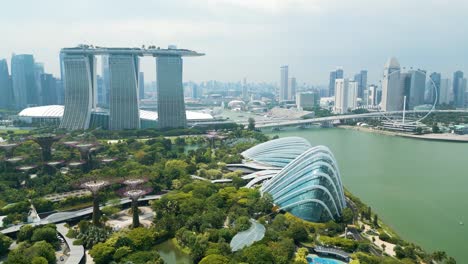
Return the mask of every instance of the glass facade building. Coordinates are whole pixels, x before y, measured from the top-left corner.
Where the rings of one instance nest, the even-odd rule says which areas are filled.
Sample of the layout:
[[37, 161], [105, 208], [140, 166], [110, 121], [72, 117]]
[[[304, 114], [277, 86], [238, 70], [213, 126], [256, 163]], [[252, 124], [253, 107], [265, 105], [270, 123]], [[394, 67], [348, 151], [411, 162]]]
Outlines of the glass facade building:
[[0, 60], [0, 94], [3, 96], [0, 96], [0, 108], [11, 108], [12, 106], [13, 93], [12, 89], [11, 84], [7, 62], [5, 59], [1, 59], [3, 60]]
[[186, 117], [183, 88], [182, 77], [182, 58], [179, 56], [159, 56], [156, 58], [157, 70], [157, 85], [158, 107], [158, 114], [159, 118], [158, 123], [159, 128], [178, 128], [185, 127], [187, 122]]
[[139, 58], [134, 55], [116, 55], [110, 54], [109, 59], [110, 94], [109, 101], [110, 105], [109, 112], [109, 129], [113, 130], [136, 129], [140, 128], [139, 108], [138, 99], [138, 88]]
[[13, 55], [11, 61], [11, 69], [13, 90], [14, 96], [15, 106], [17, 109], [21, 109], [27, 106], [36, 104], [37, 97], [37, 91], [35, 75], [35, 64], [34, 60], [33, 55], [23, 54], [25, 55]]
[[247, 187], [251, 187], [255, 184], [265, 181], [260, 189], [262, 194], [267, 193], [273, 197], [274, 204], [281, 209], [289, 212], [302, 219], [313, 222], [326, 222], [332, 220], [337, 221], [341, 216], [343, 210], [346, 206], [344, 191], [336, 159], [328, 148], [324, 146], [318, 146], [312, 147], [308, 141], [299, 137], [285, 137], [260, 144], [242, 153], [245, 158], [261, 163], [278, 167], [281, 170], [271, 171], [265, 171], [261, 173], [259, 179], [253, 179]]
[[297, 157], [311, 147], [310, 143], [306, 140], [300, 137], [286, 137], [265, 142], [249, 149], [243, 152], [242, 155], [245, 158], [260, 163], [281, 168], [287, 165]]
[[71, 130], [89, 129], [89, 127], [92, 109], [95, 109], [95, 97], [96, 93], [95, 89], [96, 85], [95, 75], [96, 61], [94, 55], [62, 55], [63, 72], [64, 76], [62, 76], [64, 82], [65, 94], [65, 108], [62, 121], [61, 120], [60, 128]]

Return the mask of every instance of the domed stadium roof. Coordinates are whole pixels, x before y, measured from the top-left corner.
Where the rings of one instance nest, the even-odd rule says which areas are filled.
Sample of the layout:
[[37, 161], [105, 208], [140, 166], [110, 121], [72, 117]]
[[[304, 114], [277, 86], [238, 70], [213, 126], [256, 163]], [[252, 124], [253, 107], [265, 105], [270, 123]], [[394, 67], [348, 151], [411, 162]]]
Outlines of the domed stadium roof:
[[[45, 105], [47, 106], [29, 107], [24, 109], [18, 114], [20, 117], [41, 118], [62, 118], [64, 111], [64, 105]], [[210, 120], [214, 118], [209, 114], [199, 112], [191, 111], [186, 111], [187, 120]], [[146, 120], [151, 120], [156, 121], [158, 118], [158, 113], [154, 111], [140, 110], [140, 118]], [[100, 109], [99, 111], [107, 112], [107, 110]]]
[[283, 168], [278, 174], [263, 184], [260, 190], [263, 193], [269, 193], [273, 198], [274, 203], [283, 210], [287, 211], [300, 218], [308, 221], [317, 222], [325, 222], [331, 220], [337, 220], [341, 215], [343, 210], [346, 206], [343, 187], [341, 180], [339, 170], [335, 158], [329, 149], [324, 146], [317, 146], [307, 150], [297, 157]]
[[256, 162], [273, 166], [278, 167], [284, 167], [301, 154], [311, 147], [310, 143], [303, 138], [299, 137], [286, 137], [273, 140], [260, 144], [249, 149], [240, 154], [245, 158], [252, 160]]
[[31, 107], [23, 109], [18, 115], [21, 117], [25, 117], [44, 118], [60, 118], [63, 116], [64, 110], [64, 106], [62, 105], [49, 105], [45, 106]]

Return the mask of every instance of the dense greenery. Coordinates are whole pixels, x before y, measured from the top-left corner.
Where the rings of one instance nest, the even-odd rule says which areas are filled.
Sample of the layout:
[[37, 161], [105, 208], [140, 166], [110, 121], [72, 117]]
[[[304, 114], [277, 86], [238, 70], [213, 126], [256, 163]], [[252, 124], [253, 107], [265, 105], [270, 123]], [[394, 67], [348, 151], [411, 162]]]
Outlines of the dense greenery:
[[[55, 251], [59, 248], [60, 244], [55, 225], [49, 224], [50, 225], [39, 226], [23, 225], [17, 235], [17, 240], [18, 246], [8, 254], [8, 257], [5, 263], [8, 264], [55, 263], [56, 259]], [[43, 259], [45, 259], [45, 263]]]
[[[151, 206], [155, 213], [154, 224], [151, 228], [137, 228], [115, 232], [106, 226], [94, 226], [84, 219], [66, 235], [77, 239], [74, 244], [82, 245], [89, 250], [96, 263], [163, 263], [154, 246], [171, 238], [181, 250], [188, 253], [196, 263], [260, 263], [295, 264], [304, 263], [309, 248], [318, 245], [336, 247], [353, 254], [353, 258], [360, 263], [412, 263], [438, 261], [454, 262], [443, 251], [429, 255], [420, 248], [404, 241], [382, 223], [374, 211], [349, 193], [345, 193], [352, 202], [350, 207], [345, 209], [339, 222], [312, 223], [301, 220], [288, 213], [281, 212], [274, 208], [272, 197], [267, 194], [262, 196], [257, 189], [243, 188], [242, 172], [227, 171], [226, 164], [242, 162], [242, 158], [239, 153], [252, 146], [268, 139], [265, 135], [255, 130], [253, 122], [248, 130], [234, 127], [231, 131], [218, 131], [222, 137], [209, 140], [201, 134], [203, 130], [183, 130], [162, 132], [157, 130], [129, 131], [118, 132], [97, 130], [89, 133], [63, 135], [62, 141], [77, 140], [84, 142], [99, 143], [100, 147], [92, 156], [88, 171], [78, 168], [65, 173], [40, 165], [34, 172], [38, 176], [31, 179], [28, 175], [18, 172], [10, 165], [2, 163], [0, 177], [0, 214], [6, 215], [5, 224], [24, 222], [32, 202], [38, 213], [74, 209], [91, 206], [91, 196], [72, 197], [56, 202], [45, 199], [45, 195], [76, 190], [78, 180], [88, 177], [121, 180], [128, 177], [145, 177], [155, 192], [169, 192], [160, 199], [153, 202]], [[50, 225], [35, 227], [24, 225], [18, 234], [18, 248], [9, 252], [7, 263], [55, 263], [55, 251], [59, 244], [55, 227]], [[364, 230], [363, 226], [353, 226], [358, 220], [372, 228], [380, 239], [396, 245], [395, 250], [396, 258], [374, 255], [383, 251], [368, 240], [356, 241], [343, 236], [346, 227]], [[236, 234], [250, 228], [252, 218], [266, 227], [264, 239], [233, 253], [229, 244]], [[26, 156], [24, 164], [39, 163], [41, 152], [34, 142], [27, 140], [15, 150], [14, 156]], [[55, 142], [52, 160], [80, 160], [80, 154], [74, 149]], [[117, 198], [116, 191], [121, 186], [114, 183], [100, 193], [101, 203], [113, 201]], [[103, 209], [102, 223], [121, 209], [112, 202]], [[196, 175], [210, 180], [231, 178], [233, 183], [216, 185], [208, 181], [194, 181], [190, 175]], [[11, 241], [8, 237], [0, 236], [0, 254], [6, 254]], [[103, 157], [117, 158], [115, 163], [108, 165], [98, 162]], [[181, 137], [162, 137], [163, 133], [192, 135]], [[19, 135], [9, 134], [12, 139], [18, 139]], [[120, 139], [107, 142], [109, 138]]]

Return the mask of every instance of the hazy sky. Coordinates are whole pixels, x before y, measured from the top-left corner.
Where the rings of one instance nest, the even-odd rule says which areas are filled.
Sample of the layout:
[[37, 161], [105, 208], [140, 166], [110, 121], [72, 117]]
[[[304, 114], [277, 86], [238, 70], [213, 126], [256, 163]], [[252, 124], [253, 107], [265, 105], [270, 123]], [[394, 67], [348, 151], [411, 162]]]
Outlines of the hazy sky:
[[[143, 44], [165, 47], [170, 44], [207, 53], [205, 57], [184, 59], [184, 79], [197, 81], [208, 80], [238, 81], [245, 77], [251, 81], [279, 82], [280, 65], [287, 64], [290, 68], [290, 75], [297, 77], [299, 83], [327, 84], [329, 72], [337, 66], [344, 66], [345, 76], [351, 77], [362, 68], [369, 69], [370, 81], [375, 81], [381, 74], [385, 61], [391, 56], [396, 56], [402, 65], [424, 68], [430, 71], [440, 71], [446, 76], [458, 69], [468, 71], [468, 0], [231, 0], [77, 0], [0, 0], [0, 58], [10, 59], [12, 53], [33, 53], [37, 61], [45, 63], [46, 71], [59, 75], [59, 49], [84, 43], [102, 46], [126, 46], [139, 47]], [[148, 79], [154, 79], [154, 61], [146, 58], [141, 64]]]

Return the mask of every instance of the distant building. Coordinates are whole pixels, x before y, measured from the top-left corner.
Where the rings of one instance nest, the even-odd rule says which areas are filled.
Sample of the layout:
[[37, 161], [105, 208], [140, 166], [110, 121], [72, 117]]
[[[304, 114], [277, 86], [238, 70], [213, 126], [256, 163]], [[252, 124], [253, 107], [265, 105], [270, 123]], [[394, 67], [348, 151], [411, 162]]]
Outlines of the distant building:
[[108, 58], [110, 78], [109, 114], [109, 129], [113, 130], [136, 129], [140, 128], [138, 93], [139, 67], [139, 57], [131, 54], [110, 54]]
[[451, 80], [447, 78], [443, 79], [441, 79], [440, 84], [440, 92], [438, 96], [438, 103], [441, 104], [445, 104], [449, 105], [452, 100], [451, 97], [452, 89]]
[[201, 98], [201, 88], [196, 84], [192, 84], [191, 87], [192, 92], [191, 93], [193, 99], [197, 99]]
[[329, 96], [332, 97], [335, 95], [335, 83], [336, 79], [343, 79], [344, 77], [344, 72], [342, 68], [337, 68], [337, 70], [330, 72], [329, 87]]
[[160, 56], [156, 58], [157, 68], [157, 84], [158, 106], [158, 113], [159, 119], [158, 124], [160, 128], [169, 128], [186, 127], [186, 117], [182, 79], [182, 58], [179, 56]]
[[436, 72], [430, 73], [430, 77], [427, 83], [426, 88], [428, 91], [428, 98], [427, 103], [432, 104], [434, 104], [434, 100], [436, 104], [439, 104], [439, 100], [441, 91], [440, 92], [441, 84], [441, 74]]
[[10, 76], [9, 73], [7, 61], [5, 59], [1, 59], [3, 60], [0, 60], [0, 92], [1, 96], [0, 97], [0, 108], [7, 109], [12, 108], [13, 93], [12, 89]]
[[456, 71], [453, 75], [453, 85], [454, 105], [457, 107], [464, 107], [465, 102], [464, 101], [464, 94], [465, 92], [463, 88], [459, 86], [463, 84], [462, 80], [464, 76], [464, 73], [461, 71]]
[[356, 74], [354, 77], [354, 81], [357, 82], [358, 86], [358, 92], [357, 97], [362, 98], [364, 98], [364, 90], [366, 90], [367, 86], [367, 70], [361, 70], [360, 73]]
[[397, 111], [402, 110], [403, 106], [403, 86], [401, 82], [400, 73], [400, 65], [396, 58], [389, 59], [384, 68], [384, 74], [382, 84], [382, 94], [381, 109], [384, 111]]
[[359, 83], [355, 81], [349, 81], [348, 84], [348, 97], [347, 95], [348, 101], [347, 106], [349, 110], [353, 110], [357, 108], [357, 98], [359, 87]]
[[56, 78], [54, 78], [52, 74], [42, 74], [41, 77], [41, 90], [42, 105], [56, 105], [58, 104], [57, 93], [57, 82]]
[[45, 72], [43, 63], [35, 63], [34, 67], [35, 89], [36, 89], [34, 95], [31, 95], [35, 97], [36, 98], [31, 98], [29, 104], [34, 105], [44, 105], [43, 101], [44, 101], [42, 88], [41, 83], [42, 82], [41, 77]]
[[280, 84], [279, 95], [279, 99], [280, 103], [282, 101], [288, 100], [288, 80], [289, 82], [288, 73], [288, 67], [286, 64], [285, 66], [281, 66], [280, 71]]
[[57, 97], [57, 101], [59, 105], [63, 105], [64, 103], [65, 92], [64, 90], [63, 83], [61, 79], [56, 79], [56, 87]]
[[139, 72], [138, 79], [138, 86], [139, 96], [138, 94], [139, 100], [141, 100], [145, 98], [145, 85], [144, 76], [144, 72]]
[[289, 79], [288, 85], [288, 89], [287, 100], [295, 100], [296, 90], [297, 82], [296, 84], [296, 79], [297, 78], [293, 77]]
[[35, 76], [35, 65], [33, 55], [23, 54], [25, 55], [17, 55], [13, 54], [11, 61], [11, 70], [13, 90], [15, 106], [17, 109], [21, 109], [29, 105], [35, 105], [37, 102], [37, 90]]
[[375, 85], [370, 85], [368, 89], [368, 96], [367, 105], [374, 106], [378, 105], [377, 98], [377, 93], [378, 87]]
[[242, 98], [244, 101], [248, 101], [249, 99], [249, 95], [247, 82], [246, 78], [244, 78], [242, 84]]
[[311, 108], [315, 107], [320, 99], [318, 93], [314, 92], [300, 92], [296, 94], [296, 104], [298, 109], [302, 109]]
[[411, 70], [407, 73], [402, 73], [401, 76], [405, 78], [404, 94], [406, 97], [407, 102], [406, 109], [413, 110], [416, 106], [423, 105], [425, 102], [424, 98], [426, 82], [426, 72], [419, 70]]
[[347, 113], [348, 112], [348, 108], [349, 98], [348, 100], [349, 92], [349, 80], [347, 79], [336, 79], [335, 84], [335, 100], [334, 113], [341, 114]]

